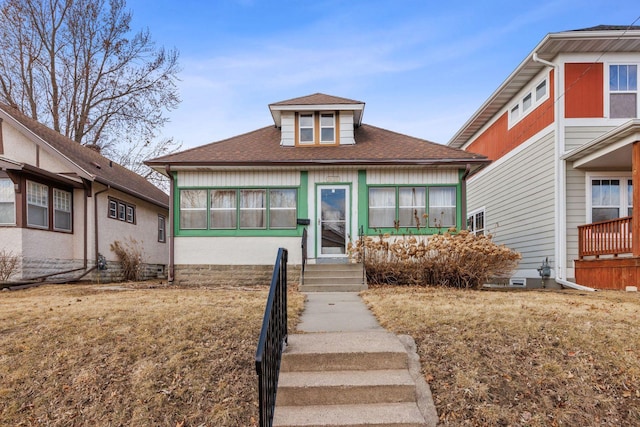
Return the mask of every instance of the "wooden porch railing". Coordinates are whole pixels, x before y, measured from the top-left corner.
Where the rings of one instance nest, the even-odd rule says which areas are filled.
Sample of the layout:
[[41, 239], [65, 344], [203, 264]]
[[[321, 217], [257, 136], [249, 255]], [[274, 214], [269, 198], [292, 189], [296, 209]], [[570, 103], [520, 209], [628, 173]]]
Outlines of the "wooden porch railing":
[[583, 225], [578, 227], [579, 258], [582, 259], [587, 256], [594, 256], [598, 259], [600, 255], [611, 255], [616, 256], [623, 254], [632, 253], [632, 217], [625, 217], [612, 220]]

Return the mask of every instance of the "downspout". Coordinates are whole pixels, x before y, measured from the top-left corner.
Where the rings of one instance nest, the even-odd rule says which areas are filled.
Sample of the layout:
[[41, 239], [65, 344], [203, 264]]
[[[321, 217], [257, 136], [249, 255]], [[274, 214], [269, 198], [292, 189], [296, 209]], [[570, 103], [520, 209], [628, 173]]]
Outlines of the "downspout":
[[97, 266], [99, 261], [98, 256], [99, 245], [98, 244], [99, 239], [98, 222], [98, 195], [102, 193], [106, 192], [110, 190], [110, 185], [106, 185], [108, 186], [104, 189], [94, 193], [94, 246], [95, 254], [94, 252], [95, 262], [95, 266]]
[[471, 169], [471, 165], [467, 163], [465, 171], [461, 179], [461, 200], [462, 204], [461, 208], [462, 214], [462, 220], [461, 229], [466, 231], [467, 227], [467, 179], [470, 173]]
[[168, 227], [165, 227], [168, 233], [169, 245], [169, 265], [167, 277], [169, 284], [172, 284], [174, 279], [174, 223], [173, 219], [174, 213], [174, 180], [170, 169], [170, 165], [166, 165], [165, 170], [170, 180], [169, 206], [169, 210]]
[[553, 62], [547, 61], [539, 57], [536, 51], [532, 55], [532, 60], [554, 69], [554, 114], [555, 134], [554, 171], [556, 176], [555, 185], [555, 209], [557, 216], [555, 224], [555, 254], [556, 266], [554, 279], [556, 283], [564, 287], [585, 291], [595, 291], [595, 289], [591, 288], [568, 281], [566, 277], [566, 269], [564, 266], [567, 257], [566, 248], [566, 161], [561, 158], [565, 151], [564, 138], [561, 127], [560, 114], [560, 105], [555, 102], [556, 100], [560, 99], [560, 83], [559, 66]]

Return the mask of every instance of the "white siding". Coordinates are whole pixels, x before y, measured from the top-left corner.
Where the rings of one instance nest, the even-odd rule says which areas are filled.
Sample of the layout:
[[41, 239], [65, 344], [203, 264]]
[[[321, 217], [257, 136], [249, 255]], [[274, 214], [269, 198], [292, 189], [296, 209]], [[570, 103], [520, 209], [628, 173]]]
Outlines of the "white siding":
[[341, 145], [351, 145], [355, 144], [354, 133], [354, 119], [352, 111], [341, 111], [339, 115], [339, 120], [340, 142]]
[[223, 172], [179, 172], [178, 179], [178, 186], [183, 187], [239, 187], [262, 186], [298, 186], [300, 183], [300, 172], [291, 170], [283, 171], [246, 171], [232, 170]]
[[586, 144], [599, 137], [609, 131], [613, 129], [613, 127], [607, 126], [567, 126], [565, 129], [565, 149], [567, 153]]
[[367, 184], [372, 185], [390, 184], [397, 185], [424, 184], [458, 184], [458, 170], [452, 169], [447, 170], [445, 169], [430, 170], [426, 169], [419, 170], [413, 169], [382, 169], [378, 170], [369, 170], [367, 174]]
[[283, 111], [281, 114], [281, 146], [295, 146], [295, 112]]
[[575, 277], [574, 268], [574, 262], [578, 257], [578, 234], [577, 227], [586, 223], [586, 203], [585, 172], [573, 168], [567, 165], [566, 180], [566, 198], [567, 196], [566, 209], [567, 214], [566, 223], [566, 232], [567, 260], [564, 262], [567, 267], [567, 278]]
[[523, 258], [518, 267], [518, 275], [527, 274], [528, 277], [537, 277], [535, 270], [546, 256], [552, 261], [555, 253], [554, 240], [555, 207], [554, 202], [554, 141], [552, 132], [535, 143], [528, 146], [497, 168], [490, 168], [471, 179], [468, 184], [468, 212], [485, 207], [485, 226], [489, 232], [493, 234], [495, 242], [505, 245], [520, 252]]

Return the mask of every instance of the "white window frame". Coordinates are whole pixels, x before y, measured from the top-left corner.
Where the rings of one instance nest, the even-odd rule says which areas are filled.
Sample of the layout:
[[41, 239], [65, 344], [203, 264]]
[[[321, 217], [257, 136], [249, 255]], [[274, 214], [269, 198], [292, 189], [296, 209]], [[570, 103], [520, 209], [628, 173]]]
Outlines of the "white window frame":
[[610, 61], [605, 63], [604, 72], [604, 90], [605, 95], [604, 100], [606, 117], [615, 120], [622, 120], [626, 121], [632, 118], [611, 118], [611, 95], [613, 93], [636, 93], [636, 118], [640, 118], [640, 83], [637, 82], [636, 86], [636, 90], [618, 91], [611, 91], [610, 86], [610, 76], [611, 66], [630, 65], [636, 65], [636, 78], [640, 77], [640, 63], [624, 61]]
[[166, 241], [166, 217], [163, 215], [158, 215], [158, 242], [163, 243], [167, 242]]
[[12, 213], [13, 213], [11, 222], [0, 222], [0, 225], [9, 226], [16, 225], [16, 205], [14, 185], [13, 181], [9, 178], [4, 178], [0, 178], [0, 182], [7, 182], [6, 188], [8, 189], [6, 199], [0, 199], [0, 203], [13, 206]]
[[[30, 227], [42, 229], [49, 229], [49, 188], [47, 185], [32, 181], [27, 180], [27, 194], [26, 198], [27, 220], [27, 226]], [[45, 224], [33, 224], [29, 222], [29, 214], [30, 206], [32, 206], [45, 209]], [[44, 192], [38, 191], [36, 195], [31, 192], [36, 188], [44, 189]]]
[[[315, 144], [315, 113], [311, 112], [312, 113], [306, 112], [302, 112], [298, 114], [298, 140], [299, 144], [304, 145], [310, 145]], [[302, 129], [311, 129], [311, 134], [312, 136], [310, 141], [303, 141], [302, 136]], [[302, 118], [310, 116], [311, 120], [311, 126], [302, 126]]]
[[[542, 103], [549, 99], [550, 93], [549, 83], [550, 81], [549, 74], [548, 72], [541, 78], [535, 79], [532, 84], [528, 86], [525, 90], [521, 91], [516, 98], [518, 100], [509, 104], [510, 106], [508, 110], [508, 128], [510, 129], [522, 120], [533, 111], [537, 109]], [[537, 90], [543, 83], [546, 85], [545, 94], [538, 99]], [[525, 101], [528, 97], [530, 99], [530, 103], [525, 109]]]
[[[476, 235], [480, 234], [484, 235], [487, 234], [487, 228], [486, 211], [485, 207], [484, 207], [474, 210], [467, 214], [467, 230], [472, 234]], [[483, 223], [483, 229], [476, 228], [476, 222], [477, 224], [476, 218], [482, 213]], [[470, 218], [472, 222], [472, 226], [470, 229], [469, 224], [468, 226]]]
[[[55, 188], [53, 190], [53, 230], [58, 231], [71, 232], [73, 228], [73, 209], [72, 205], [73, 201], [73, 196], [72, 192], [67, 191]], [[69, 215], [69, 228], [64, 228], [59, 226], [56, 221], [56, 212], [61, 212]]]
[[[619, 214], [625, 214], [618, 217], [626, 217], [629, 208], [632, 207], [632, 201], [628, 201], [628, 189], [627, 191], [628, 182], [632, 177], [631, 172], [587, 172], [585, 177], [586, 181], [585, 185], [586, 191], [585, 196], [586, 204], [586, 223], [588, 224], [593, 222], [592, 215], [593, 206], [592, 205], [592, 182], [594, 179], [601, 180], [620, 180], [621, 184], [620, 193], [619, 210], [620, 208]], [[624, 189], [623, 187], [622, 183], [624, 183]]]
[[116, 200], [110, 199], [108, 201], [108, 214], [109, 218], [116, 219], [118, 219], [118, 203]]
[[[319, 112], [319, 129], [320, 137], [319, 135], [320, 144], [335, 144], [336, 140], [336, 116], [335, 112]], [[323, 129], [333, 129], [333, 138], [330, 140], [323, 140], [322, 133]], [[322, 121], [323, 116], [331, 116], [332, 120], [332, 126], [323, 126]]]

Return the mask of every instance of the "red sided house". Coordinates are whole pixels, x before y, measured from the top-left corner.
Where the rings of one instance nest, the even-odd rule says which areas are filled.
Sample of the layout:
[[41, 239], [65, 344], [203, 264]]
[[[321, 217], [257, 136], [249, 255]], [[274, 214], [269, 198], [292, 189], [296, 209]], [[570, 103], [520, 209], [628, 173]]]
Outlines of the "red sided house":
[[[0, 252], [18, 258], [18, 265], [9, 279], [14, 282], [27, 282], [43, 280], [68, 280], [75, 279], [116, 280], [121, 277], [118, 258], [110, 249], [111, 242], [118, 241], [127, 245], [134, 238], [142, 248], [142, 257], [145, 268], [144, 276], [148, 278], [163, 275], [168, 256], [165, 231], [168, 214], [168, 196], [142, 177], [108, 159], [92, 149], [83, 146], [29, 118], [10, 106], [0, 104]], [[96, 270], [96, 264], [108, 266], [105, 270]]]
[[640, 284], [640, 98], [638, 91], [638, 71], [640, 64], [640, 27], [599, 26], [592, 28], [548, 34], [480, 107], [447, 144], [452, 147], [486, 155], [494, 162], [468, 180], [468, 227], [478, 232], [493, 232], [496, 242], [505, 244], [521, 253], [523, 258], [510, 283], [519, 286], [540, 286], [542, 282], [543, 262], [548, 259], [550, 277], [544, 277], [544, 284], [576, 287], [575, 283], [594, 288], [619, 289]]
[[[212, 281], [220, 283], [227, 281], [254, 283], [269, 277], [278, 247], [287, 247], [291, 266], [300, 266], [307, 257], [311, 263], [346, 260], [348, 241], [356, 240], [359, 235], [393, 231], [395, 222], [403, 229], [416, 230], [415, 216], [430, 215], [421, 232], [433, 234], [454, 226], [459, 229], [464, 225], [465, 178], [472, 172], [488, 163], [486, 157], [362, 123], [364, 102], [321, 94], [314, 94], [268, 105], [274, 124], [242, 135], [148, 161], [148, 165], [169, 176], [172, 182], [170, 275], [181, 283]], [[300, 249], [306, 247], [306, 258]]]

